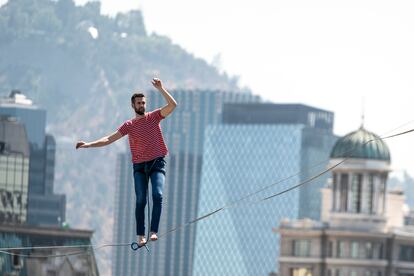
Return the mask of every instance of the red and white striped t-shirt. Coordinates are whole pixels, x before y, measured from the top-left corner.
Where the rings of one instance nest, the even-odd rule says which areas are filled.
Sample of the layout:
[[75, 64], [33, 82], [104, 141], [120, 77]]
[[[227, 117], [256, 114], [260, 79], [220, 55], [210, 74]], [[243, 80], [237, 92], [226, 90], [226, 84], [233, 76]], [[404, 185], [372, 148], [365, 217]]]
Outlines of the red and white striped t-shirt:
[[128, 134], [129, 141], [132, 157], [132, 163], [139, 163], [152, 160], [158, 157], [164, 156], [168, 154], [168, 150], [164, 141], [160, 125], [160, 121], [165, 118], [161, 114], [161, 110], [158, 109], [151, 112], [145, 113], [145, 117], [132, 119], [127, 121], [120, 126], [118, 130], [123, 136]]

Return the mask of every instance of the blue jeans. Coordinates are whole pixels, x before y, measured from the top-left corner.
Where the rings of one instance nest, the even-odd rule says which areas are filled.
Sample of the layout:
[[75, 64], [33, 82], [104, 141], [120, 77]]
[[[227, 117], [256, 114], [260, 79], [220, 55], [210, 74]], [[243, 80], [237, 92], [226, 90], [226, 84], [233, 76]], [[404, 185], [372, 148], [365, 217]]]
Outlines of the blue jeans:
[[145, 207], [147, 203], [148, 182], [151, 180], [152, 188], [152, 197], [153, 203], [151, 223], [150, 231], [157, 233], [158, 231], [162, 205], [162, 192], [165, 181], [165, 168], [166, 162], [164, 157], [159, 157], [153, 160], [145, 162], [133, 164], [136, 201], [135, 218], [136, 216], [136, 235], [145, 235]]

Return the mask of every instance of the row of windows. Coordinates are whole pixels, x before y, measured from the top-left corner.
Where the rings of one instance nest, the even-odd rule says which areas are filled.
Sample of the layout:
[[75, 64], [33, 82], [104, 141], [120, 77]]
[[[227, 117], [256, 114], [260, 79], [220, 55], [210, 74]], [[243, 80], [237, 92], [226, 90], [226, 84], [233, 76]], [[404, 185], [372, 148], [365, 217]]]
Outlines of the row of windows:
[[22, 165], [24, 164], [5, 163], [0, 163], [0, 170], [5, 171], [27, 171], [29, 170], [29, 166], [28, 164]]
[[[382, 271], [374, 270], [354, 270], [335, 268], [331, 268], [327, 270], [327, 275], [330, 276], [381, 276], [383, 275]], [[290, 276], [317, 276], [313, 272], [311, 268], [305, 268], [301, 267], [303, 268], [294, 268], [290, 269]]]
[[336, 250], [334, 250], [334, 241], [329, 241], [328, 254], [329, 257], [348, 258], [353, 258], [374, 259], [379, 259], [383, 258], [383, 247], [384, 247], [383, 243], [378, 242], [362, 241], [344, 241], [338, 240], [340, 241], [336, 241]]
[[[344, 173], [340, 174], [334, 174], [333, 181], [333, 210], [341, 212], [364, 213], [370, 214], [381, 213], [383, 212], [383, 202], [385, 191], [386, 176], [381, 174], [368, 174], [366, 180], [364, 180], [364, 175], [360, 173]], [[362, 202], [367, 202], [363, 206]]]
[[25, 157], [20, 154], [16, 155], [0, 155], [0, 163], [9, 162], [17, 162], [21, 164], [21, 163], [24, 159], [24, 163], [27, 164], [29, 163], [29, 158]]
[[383, 276], [383, 275], [382, 271], [370, 270], [362, 270], [356, 271], [358, 270], [340, 269], [335, 269], [331, 268], [333, 269], [328, 269], [327, 274], [329, 276]]
[[[379, 242], [361, 241], [347, 241], [339, 240], [337, 241], [329, 241], [327, 255], [328, 257], [347, 258], [377, 259], [383, 258], [383, 253], [384, 249], [383, 243]], [[293, 245], [292, 251], [294, 256], [301, 257], [307, 257], [311, 256], [311, 240], [294, 240], [292, 245]], [[409, 254], [414, 258], [414, 249], [413, 247]]]
[[[348, 241], [342, 240], [334, 241], [330, 240], [328, 246], [327, 257], [347, 258], [370, 259], [384, 259], [384, 245], [382, 242], [360, 241]], [[311, 240], [294, 240], [292, 244], [292, 248], [293, 256], [300, 257], [311, 257]], [[399, 254], [398, 259], [402, 261], [410, 262], [414, 262], [414, 245], [400, 245], [399, 250]]]
[[27, 194], [8, 194], [0, 193], [0, 213], [6, 213], [21, 214], [26, 213], [27, 207]]
[[1, 168], [0, 169], [0, 184], [5, 184], [10, 185], [8, 184], [15, 185], [19, 185], [26, 184], [27, 186], [29, 174], [28, 170], [5, 170]]
[[0, 222], [3, 223], [14, 223], [18, 224], [26, 222], [26, 213], [24, 209], [24, 212], [18, 212], [20, 213], [4, 211], [0, 211]]

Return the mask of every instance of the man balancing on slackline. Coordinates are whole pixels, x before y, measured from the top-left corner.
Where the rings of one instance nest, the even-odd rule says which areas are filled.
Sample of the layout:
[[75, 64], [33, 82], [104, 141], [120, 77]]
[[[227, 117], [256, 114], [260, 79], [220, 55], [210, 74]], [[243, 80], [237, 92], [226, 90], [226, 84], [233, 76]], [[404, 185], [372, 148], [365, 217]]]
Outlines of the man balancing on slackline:
[[130, 148], [132, 156], [133, 169], [136, 199], [135, 215], [136, 219], [136, 233], [138, 237], [138, 244], [140, 247], [145, 245], [147, 241], [145, 235], [145, 210], [149, 179], [151, 180], [153, 205], [152, 216], [150, 226], [150, 240], [155, 242], [158, 238], [157, 235], [161, 213], [162, 205], [162, 192], [165, 181], [166, 165], [165, 157], [168, 153], [167, 147], [164, 141], [162, 131], [159, 122], [173, 112], [177, 105], [175, 100], [163, 86], [162, 82], [157, 78], [153, 78], [152, 84], [163, 96], [167, 102], [165, 106], [157, 109], [151, 112], [146, 112], [146, 99], [144, 94], [140, 93], [134, 93], [131, 98], [131, 105], [135, 112], [135, 118], [126, 121], [113, 133], [109, 135], [92, 142], [79, 141], [76, 145], [76, 149], [80, 148], [99, 147], [108, 145], [128, 134]]

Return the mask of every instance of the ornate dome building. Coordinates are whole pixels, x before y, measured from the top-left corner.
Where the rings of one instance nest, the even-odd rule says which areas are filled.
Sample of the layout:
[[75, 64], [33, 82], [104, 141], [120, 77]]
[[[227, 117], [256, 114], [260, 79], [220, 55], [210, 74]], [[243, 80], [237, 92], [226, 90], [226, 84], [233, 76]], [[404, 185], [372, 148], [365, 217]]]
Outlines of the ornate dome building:
[[404, 224], [404, 195], [402, 191], [387, 191], [387, 184], [388, 174], [391, 170], [391, 160], [389, 148], [379, 136], [362, 127], [338, 139], [331, 152], [330, 158], [331, 178], [322, 192], [321, 222], [308, 219], [292, 221], [287, 220], [281, 223], [274, 231], [280, 234], [279, 275], [298, 276], [335, 276], [339, 275], [354, 276], [414, 276], [414, 227]]
[[385, 205], [386, 199], [386, 184], [390, 167], [390, 154], [387, 144], [378, 136], [362, 127], [355, 131], [350, 133], [339, 139], [334, 146], [331, 153], [330, 166], [334, 166], [345, 159], [345, 162], [332, 170], [331, 196], [328, 199], [331, 207], [324, 210], [331, 209], [327, 219], [333, 227], [345, 227], [349, 226], [351, 221], [352, 228], [356, 226], [363, 228], [383, 228], [386, 223]]

